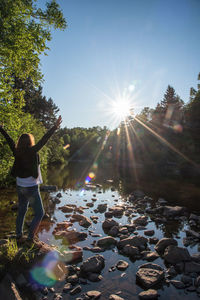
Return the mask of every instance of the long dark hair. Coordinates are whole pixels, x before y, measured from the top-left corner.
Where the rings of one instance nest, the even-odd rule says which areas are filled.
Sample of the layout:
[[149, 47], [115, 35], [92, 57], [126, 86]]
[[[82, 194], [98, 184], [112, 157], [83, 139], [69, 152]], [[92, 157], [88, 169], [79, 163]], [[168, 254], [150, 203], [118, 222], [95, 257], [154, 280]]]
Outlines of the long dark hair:
[[35, 140], [33, 135], [31, 134], [25, 133], [20, 136], [16, 145], [16, 149], [18, 150], [22, 150], [22, 151], [27, 149], [28, 148], [33, 147], [31, 146], [35, 145]]

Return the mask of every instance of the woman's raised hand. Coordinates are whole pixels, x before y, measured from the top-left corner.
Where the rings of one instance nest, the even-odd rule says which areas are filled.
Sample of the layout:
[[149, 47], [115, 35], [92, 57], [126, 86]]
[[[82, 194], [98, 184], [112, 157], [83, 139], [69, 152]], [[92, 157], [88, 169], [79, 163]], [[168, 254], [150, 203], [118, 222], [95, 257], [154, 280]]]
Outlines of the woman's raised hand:
[[55, 124], [57, 128], [59, 128], [62, 121], [62, 119], [61, 114], [57, 120], [56, 120]]

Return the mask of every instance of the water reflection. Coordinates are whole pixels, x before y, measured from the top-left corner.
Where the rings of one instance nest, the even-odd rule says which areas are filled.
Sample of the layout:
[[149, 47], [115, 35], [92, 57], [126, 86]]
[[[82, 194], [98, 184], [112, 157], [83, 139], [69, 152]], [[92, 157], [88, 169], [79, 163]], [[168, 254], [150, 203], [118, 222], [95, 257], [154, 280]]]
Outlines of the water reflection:
[[[84, 182], [90, 172], [94, 172], [94, 169], [90, 168], [86, 165], [80, 163], [78, 164], [72, 164], [66, 167], [54, 168], [48, 171], [48, 184], [53, 184], [58, 186], [59, 191], [50, 194], [46, 193], [42, 194], [46, 215], [41, 224], [39, 234], [39, 238], [49, 244], [56, 246], [59, 251], [63, 254], [63, 262], [59, 258], [52, 254], [39, 264], [34, 267], [31, 272], [32, 278], [38, 285], [54, 285], [57, 292], [61, 292], [65, 282], [63, 279], [66, 271], [62, 262], [79, 264], [81, 260], [84, 260], [91, 256], [96, 255], [89, 249], [83, 251], [83, 256], [80, 256], [80, 248], [89, 247], [93, 248], [99, 236], [105, 236], [105, 232], [102, 228], [102, 223], [105, 219], [104, 212], [100, 212], [98, 209], [99, 204], [106, 205], [110, 207], [121, 204], [125, 209], [125, 213], [114, 216], [113, 219], [121, 225], [131, 225], [135, 219], [142, 215], [146, 214], [149, 222], [143, 227], [137, 228], [137, 233], [143, 235], [145, 229], [155, 231], [154, 236], [158, 239], [165, 237], [181, 237], [177, 239], [179, 246], [183, 247], [182, 239], [185, 235], [184, 229], [188, 226], [187, 221], [181, 220], [173, 220], [165, 222], [158, 222], [149, 214], [144, 212], [147, 208], [153, 210], [156, 206], [155, 201], [140, 203], [129, 202], [128, 197], [129, 193], [137, 189], [142, 189], [148, 195], [156, 200], [163, 195], [161, 189], [156, 193], [151, 182], [141, 183], [135, 182], [129, 177], [121, 177], [120, 173], [114, 172], [112, 168], [95, 168], [95, 177], [91, 178], [90, 182]], [[120, 253], [116, 248], [112, 248], [103, 252], [106, 263], [105, 267], [102, 272], [103, 280], [97, 283], [92, 284], [92, 289], [100, 290], [103, 294], [102, 299], [108, 299], [111, 293], [121, 292], [121, 297], [128, 299], [138, 299], [138, 294], [143, 290], [135, 281], [135, 274], [139, 265], [145, 263], [143, 259], [138, 260], [134, 260]], [[79, 214], [76, 209], [81, 207], [85, 209], [83, 215], [91, 219], [92, 215], [98, 217], [97, 222], [93, 221], [89, 229], [85, 228], [78, 222], [73, 223], [72, 228], [75, 232], [85, 233], [89, 234], [85, 240], [74, 240], [60, 236], [59, 238], [54, 235], [54, 231], [58, 223], [66, 221], [70, 223], [73, 213]], [[11, 231], [15, 231], [15, 223], [16, 213], [11, 210], [11, 203], [16, 202], [16, 196], [15, 192], [4, 192], [4, 196], [0, 209], [1, 235], [2, 237]], [[178, 291], [172, 286], [165, 285], [159, 286], [159, 293], [163, 299], [187, 299], [187, 295], [182, 291]], [[116, 269], [110, 272], [111, 267], [115, 266], [121, 258], [130, 264], [124, 273]], [[67, 204], [73, 207], [72, 212], [65, 213], [59, 208]], [[155, 262], [166, 268], [162, 259], [158, 257]], [[188, 247], [191, 253], [198, 252], [197, 245], [193, 247]], [[91, 286], [87, 285], [82, 287], [82, 292], [87, 291]], [[154, 251], [154, 244], [149, 245], [150, 250]], [[8, 222], [4, 222], [6, 214]], [[26, 219], [28, 222], [31, 211]]]

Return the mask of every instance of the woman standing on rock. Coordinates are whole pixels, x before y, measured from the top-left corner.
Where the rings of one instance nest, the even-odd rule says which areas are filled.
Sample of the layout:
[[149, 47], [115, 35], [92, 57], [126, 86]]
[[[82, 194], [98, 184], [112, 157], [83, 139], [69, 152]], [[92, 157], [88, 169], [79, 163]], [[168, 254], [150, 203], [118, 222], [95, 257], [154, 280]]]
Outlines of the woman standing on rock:
[[18, 215], [16, 221], [16, 237], [18, 241], [22, 241], [24, 219], [29, 205], [33, 208], [34, 213], [34, 217], [30, 225], [27, 241], [34, 242], [34, 238], [42, 218], [43, 218], [44, 212], [43, 206], [39, 190], [39, 186], [42, 182], [40, 167], [40, 163], [38, 151], [46, 144], [48, 140], [52, 135], [59, 127], [62, 121], [61, 117], [60, 115], [53, 127], [41, 138], [37, 144], [35, 144], [34, 135], [25, 133], [20, 136], [16, 145], [12, 139], [0, 124], [0, 131], [7, 141], [13, 153], [15, 159], [14, 164], [12, 168], [11, 174], [16, 177], [16, 181], [18, 197], [19, 204], [18, 209]]

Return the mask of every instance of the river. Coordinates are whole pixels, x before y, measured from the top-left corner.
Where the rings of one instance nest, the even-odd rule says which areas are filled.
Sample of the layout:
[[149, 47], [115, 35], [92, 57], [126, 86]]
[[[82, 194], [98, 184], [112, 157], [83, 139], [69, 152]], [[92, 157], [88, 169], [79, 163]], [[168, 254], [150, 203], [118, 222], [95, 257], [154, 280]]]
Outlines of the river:
[[[145, 183], [132, 181], [130, 176], [122, 177], [115, 171], [111, 168], [99, 168], [98, 165], [89, 168], [87, 164], [77, 163], [70, 166], [57, 168], [55, 167], [48, 171], [47, 184], [57, 185], [58, 189], [56, 192], [48, 193], [42, 192], [42, 196], [46, 213], [50, 216], [46, 218], [41, 223], [39, 234], [39, 239], [52, 245], [56, 245], [60, 250], [67, 249], [66, 241], [60, 239], [56, 239], [52, 233], [57, 223], [71, 219], [58, 208], [68, 204], [73, 204], [79, 207], [87, 207], [84, 211], [84, 215], [89, 218], [94, 215], [98, 218], [98, 222], [93, 224], [87, 229], [80, 226], [77, 222], [73, 223], [73, 229], [82, 232], [88, 233], [88, 238], [84, 241], [79, 242], [75, 245], [82, 247], [90, 246], [101, 237], [107, 236], [102, 228], [102, 224], [105, 219], [104, 213], [94, 211], [99, 204], [107, 204], [108, 208], [117, 205], [127, 206], [132, 204], [128, 199], [128, 194], [135, 190], [142, 189], [148, 197], [152, 197], [155, 201], [160, 197], [168, 198], [167, 200], [175, 205], [180, 204], [186, 205], [188, 210], [199, 215], [200, 210], [194, 195], [199, 195], [199, 189], [190, 183], [181, 188], [181, 184], [173, 181], [169, 181], [162, 184], [152, 184], [150, 181]], [[136, 279], [135, 275], [140, 265], [147, 262], [141, 259], [135, 261], [119, 253], [116, 247], [100, 253], [105, 259], [105, 266], [101, 273], [103, 279], [98, 282], [90, 282], [82, 286], [81, 294], [89, 290], [97, 290], [102, 292], [101, 299], [108, 299], [110, 294], [116, 294], [125, 299], [138, 299], [138, 295], [143, 289], [140, 285], [136, 284]], [[0, 217], [0, 237], [3, 238], [15, 232], [15, 227], [16, 211], [11, 209], [17, 200], [16, 194], [14, 190], [1, 190]], [[148, 223], [145, 230], [155, 230], [154, 236], [160, 239], [164, 237], [172, 237], [176, 239], [180, 247], [183, 247], [182, 239], [185, 237], [185, 231], [188, 227], [188, 220], [175, 220], [162, 224], [157, 224], [149, 218]], [[157, 287], [161, 299], [195, 299], [199, 299], [196, 293], [190, 293], [185, 289], [177, 289], [171, 284], [166, 283]], [[133, 215], [123, 214], [122, 216], [113, 218], [121, 225], [131, 224], [133, 220], [144, 214], [136, 211]], [[114, 268], [112, 269], [120, 259], [128, 262], [129, 266], [125, 271], [120, 271]], [[66, 281], [55, 281], [54, 286], [57, 293], [61, 292]], [[195, 245], [186, 247], [190, 253], [198, 253], [200, 245], [197, 242]], [[89, 251], [83, 250], [83, 261], [96, 254]], [[153, 262], [161, 266], [166, 269], [163, 259], [159, 257]], [[76, 299], [80, 294], [72, 296], [64, 293], [63, 299]], [[31, 218], [31, 211], [29, 211], [26, 218], [25, 231]], [[55, 199], [60, 192], [59, 203], [55, 203], [52, 199]], [[95, 206], [89, 207], [85, 205], [91, 201]], [[144, 229], [138, 229], [138, 234], [143, 235]], [[148, 249], [154, 251], [154, 245], [150, 244]], [[48, 293], [48, 299], [53, 299], [53, 295]], [[170, 183], [176, 190], [170, 191]], [[180, 274], [172, 279], [180, 279]], [[82, 262], [77, 262], [78, 267]], [[99, 237], [93, 235], [98, 233]], [[38, 278], [34, 279], [40, 283]], [[96, 201], [92, 201], [92, 199], [96, 198]]]

